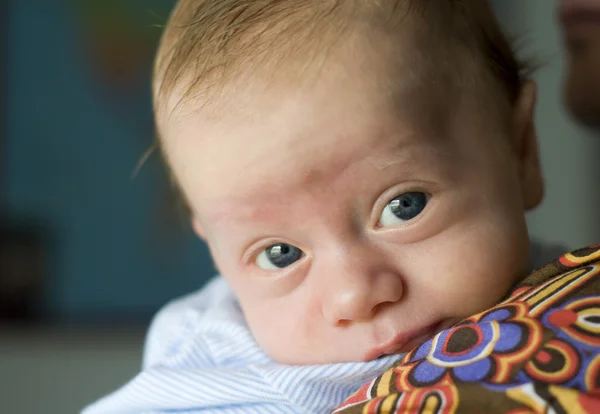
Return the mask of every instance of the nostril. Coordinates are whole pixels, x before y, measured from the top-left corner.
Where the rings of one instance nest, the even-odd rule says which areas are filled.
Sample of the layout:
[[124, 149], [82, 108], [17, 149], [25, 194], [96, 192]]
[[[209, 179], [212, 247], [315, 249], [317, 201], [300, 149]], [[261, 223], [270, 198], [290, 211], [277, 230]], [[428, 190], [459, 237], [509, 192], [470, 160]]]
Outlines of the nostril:
[[345, 328], [349, 326], [351, 322], [350, 320], [346, 319], [341, 319], [337, 322], [337, 326], [341, 328]]

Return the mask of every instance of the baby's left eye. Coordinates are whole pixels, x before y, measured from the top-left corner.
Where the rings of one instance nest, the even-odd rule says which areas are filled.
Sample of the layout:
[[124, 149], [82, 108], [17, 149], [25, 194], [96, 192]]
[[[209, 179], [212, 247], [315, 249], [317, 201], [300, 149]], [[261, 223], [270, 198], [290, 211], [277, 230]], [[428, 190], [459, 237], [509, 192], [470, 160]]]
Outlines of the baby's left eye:
[[379, 220], [379, 225], [384, 227], [408, 221], [419, 215], [424, 209], [428, 201], [428, 196], [422, 192], [408, 192], [397, 197], [390, 201], [384, 209]]
[[302, 250], [292, 245], [281, 243], [270, 246], [262, 251], [257, 258], [256, 261], [257, 266], [265, 270], [271, 270], [284, 268], [291, 265], [302, 258], [303, 254]]

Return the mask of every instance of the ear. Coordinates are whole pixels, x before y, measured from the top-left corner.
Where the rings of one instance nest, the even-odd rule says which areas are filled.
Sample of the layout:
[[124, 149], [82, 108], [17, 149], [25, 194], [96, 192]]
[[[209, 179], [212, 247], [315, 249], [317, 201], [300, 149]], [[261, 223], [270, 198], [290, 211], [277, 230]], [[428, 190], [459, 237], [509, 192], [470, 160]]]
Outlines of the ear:
[[192, 219], [192, 227], [197, 236], [203, 240], [206, 240], [206, 238], [204, 230], [199, 220], [194, 216]]
[[518, 161], [522, 195], [525, 210], [529, 210], [538, 206], [541, 202], [544, 196], [544, 185], [541, 170], [537, 140], [537, 136], [534, 119], [537, 99], [537, 87], [534, 81], [528, 80], [521, 88], [519, 96], [513, 111], [513, 143]]

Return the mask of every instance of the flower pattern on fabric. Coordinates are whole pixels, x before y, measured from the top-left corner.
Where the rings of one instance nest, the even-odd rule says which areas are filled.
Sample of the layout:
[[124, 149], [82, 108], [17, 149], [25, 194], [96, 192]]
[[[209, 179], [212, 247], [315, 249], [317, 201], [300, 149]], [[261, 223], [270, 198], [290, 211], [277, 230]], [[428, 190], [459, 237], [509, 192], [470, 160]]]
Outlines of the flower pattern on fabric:
[[503, 383], [509, 377], [513, 366], [529, 359], [534, 353], [542, 340], [543, 328], [539, 322], [527, 317], [527, 306], [521, 302], [498, 307], [469, 319], [469, 320], [438, 334], [407, 355], [403, 360], [404, 364], [415, 364], [407, 380], [414, 388], [438, 383], [447, 373], [454, 380], [469, 382]]
[[386, 413], [423, 413], [442, 414], [479, 412], [492, 413], [600, 413], [600, 277], [600, 246], [594, 246], [567, 254], [532, 274], [519, 285], [505, 301], [494, 307], [471, 317], [431, 338], [402, 357], [396, 365], [374, 380], [364, 386], [341, 406], [335, 413], [381, 414]]

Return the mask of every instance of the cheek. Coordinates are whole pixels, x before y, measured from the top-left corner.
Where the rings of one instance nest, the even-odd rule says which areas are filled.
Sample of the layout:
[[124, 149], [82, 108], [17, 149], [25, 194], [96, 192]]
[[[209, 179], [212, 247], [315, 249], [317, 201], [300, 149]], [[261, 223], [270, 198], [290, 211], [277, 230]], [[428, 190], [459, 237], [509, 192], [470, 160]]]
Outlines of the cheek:
[[494, 305], [504, 297], [519, 278], [526, 275], [529, 256], [529, 245], [527, 233], [523, 218], [498, 213], [473, 217], [458, 224], [438, 235], [419, 244], [420, 252], [416, 251], [413, 257], [411, 274], [417, 274], [411, 280], [412, 290], [415, 297], [429, 297], [431, 303], [435, 303], [438, 310], [448, 316], [459, 316], [464, 317]]
[[238, 296], [245, 317], [256, 340], [263, 350], [274, 360], [280, 363], [297, 364], [315, 358], [315, 349], [321, 349], [325, 344], [319, 345], [319, 339], [323, 339], [319, 329], [322, 318], [315, 300], [308, 300], [298, 292], [294, 294], [279, 298], [266, 300], [257, 300], [246, 295]]

